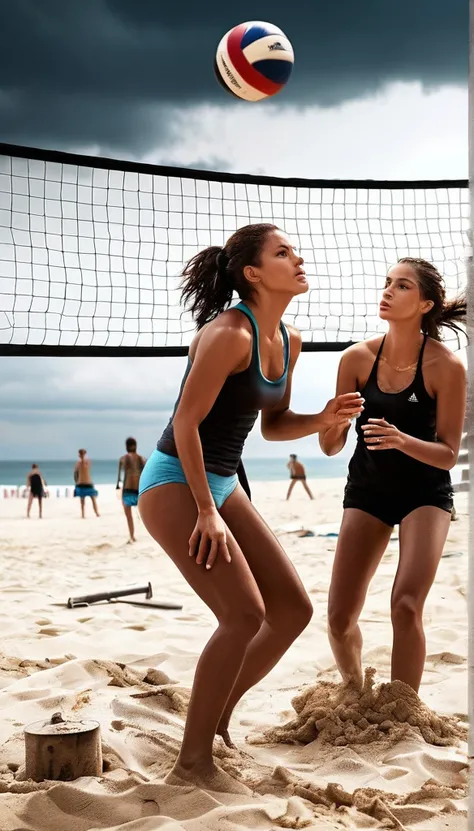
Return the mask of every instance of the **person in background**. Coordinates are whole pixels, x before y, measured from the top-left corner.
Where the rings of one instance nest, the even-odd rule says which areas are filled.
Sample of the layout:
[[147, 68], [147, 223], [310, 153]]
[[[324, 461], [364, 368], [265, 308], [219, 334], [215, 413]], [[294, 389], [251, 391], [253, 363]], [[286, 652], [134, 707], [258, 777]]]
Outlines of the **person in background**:
[[34, 498], [38, 500], [39, 518], [42, 518], [42, 501], [46, 494], [46, 483], [43, 478], [39, 468], [37, 464], [33, 463], [26, 480], [26, 485], [29, 490], [27, 509], [27, 518], [30, 518], [30, 512]]
[[97, 517], [99, 516], [97, 501], [98, 492], [93, 485], [91, 478], [91, 463], [87, 456], [87, 452], [84, 448], [78, 450], [79, 459], [76, 463], [74, 469], [74, 480], [76, 484], [74, 492], [74, 496], [80, 498], [81, 510], [81, 516], [85, 519], [85, 498], [90, 496], [94, 511]]
[[306, 482], [306, 474], [304, 465], [298, 460], [296, 454], [290, 454], [289, 461], [286, 465], [290, 472], [290, 483], [286, 498], [288, 500], [297, 481], [301, 481], [304, 488], [310, 499], [314, 498]]
[[146, 462], [145, 458], [137, 453], [137, 444], [136, 439], [129, 437], [125, 443], [127, 452], [119, 460], [117, 484], [115, 488], [120, 489], [121, 480], [123, 476], [122, 503], [128, 526], [129, 534], [130, 538], [129, 543], [136, 542], [134, 531], [134, 521], [132, 511], [132, 507], [136, 507], [138, 503], [138, 489], [140, 476]]

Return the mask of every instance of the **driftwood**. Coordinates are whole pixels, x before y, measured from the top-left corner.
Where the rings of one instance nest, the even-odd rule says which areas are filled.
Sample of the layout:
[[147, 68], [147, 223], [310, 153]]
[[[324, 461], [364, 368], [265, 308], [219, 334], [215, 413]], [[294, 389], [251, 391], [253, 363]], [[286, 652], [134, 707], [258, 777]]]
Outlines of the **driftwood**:
[[99, 776], [102, 772], [102, 758], [99, 722], [89, 720], [75, 721], [65, 721], [60, 713], [55, 713], [49, 721], [39, 721], [25, 727], [25, 756], [26, 778], [39, 782], [46, 780], [71, 781], [82, 776]]

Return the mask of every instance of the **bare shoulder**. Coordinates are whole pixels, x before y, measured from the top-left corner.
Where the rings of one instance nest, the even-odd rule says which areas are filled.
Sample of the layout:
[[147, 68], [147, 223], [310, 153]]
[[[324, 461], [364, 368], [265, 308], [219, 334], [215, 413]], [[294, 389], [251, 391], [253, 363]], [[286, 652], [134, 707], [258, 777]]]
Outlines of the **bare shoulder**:
[[245, 315], [234, 309], [230, 309], [220, 314], [216, 318], [205, 325], [196, 335], [190, 347], [189, 353], [192, 360], [198, 351], [202, 353], [208, 349], [216, 350], [217, 355], [230, 353], [239, 359], [243, 358], [248, 351], [252, 343], [252, 331], [250, 322]]
[[300, 330], [294, 326], [290, 324], [284, 324], [289, 336], [290, 356], [291, 365], [293, 366], [298, 357], [301, 352], [302, 346], [302, 338]]
[[287, 330], [291, 340], [297, 343], [302, 343], [302, 338], [300, 330], [291, 324], [284, 323]]
[[450, 349], [444, 343], [428, 338], [426, 344], [424, 356], [424, 366], [430, 371], [437, 374], [443, 379], [448, 375], [454, 374], [455, 378], [466, 379], [466, 370], [464, 365], [460, 358]]
[[373, 359], [375, 358], [383, 340], [383, 336], [378, 336], [374, 338], [356, 343], [347, 348], [344, 352], [341, 360], [350, 365], [354, 363], [359, 363], [363, 359]]

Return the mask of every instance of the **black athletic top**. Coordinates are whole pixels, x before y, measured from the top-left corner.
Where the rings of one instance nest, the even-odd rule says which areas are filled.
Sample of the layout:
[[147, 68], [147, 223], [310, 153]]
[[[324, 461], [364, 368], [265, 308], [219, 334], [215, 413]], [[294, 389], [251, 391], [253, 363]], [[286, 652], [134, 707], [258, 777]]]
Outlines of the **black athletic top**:
[[413, 493], [421, 488], [452, 493], [450, 475], [448, 471], [420, 462], [398, 450], [368, 450], [364, 438], [362, 427], [371, 418], [382, 418], [394, 425], [402, 432], [419, 439], [431, 442], [437, 441], [436, 430], [436, 400], [427, 393], [424, 383], [422, 369], [422, 360], [427, 338], [426, 334], [420, 352], [415, 375], [411, 384], [400, 393], [386, 393], [381, 391], [377, 382], [378, 367], [385, 340], [383, 339], [367, 382], [360, 395], [365, 399], [364, 410], [356, 422], [357, 442], [356, 448], [349, 465], [348, 487], [354, 487], [380, 491], [395, 496], [399, 494]]
[[43, 485], [41, 476], [37, 473], [33, 473], [30, 477], [30, 486], [31, 494], [35, 496], [43, 496]]
[[[248, 368], [241, 372], [227, 377], [210, 411], [199, 426], [205, 470], [224, 476], [231, 476], [237, 471], [245, 441], [254, 424], [261, 409], [274, 406], [283, 398], [286, 388], [290, 353], [288, 333], [284, 324], [280, 323], [284, 347], [284, 371], [279, 379], [272, 381], [265, 378], [261, 369], [259, 346], [259, 333], [257, 321], [249, 308], [240, 302], [235, 308], [245, 314], [251, 323], [253, 336], [252, 355]], [[172, 424], [192, 362], [189, 359], [173, 414], [157, 445], [157, 450], [178, 458]]]

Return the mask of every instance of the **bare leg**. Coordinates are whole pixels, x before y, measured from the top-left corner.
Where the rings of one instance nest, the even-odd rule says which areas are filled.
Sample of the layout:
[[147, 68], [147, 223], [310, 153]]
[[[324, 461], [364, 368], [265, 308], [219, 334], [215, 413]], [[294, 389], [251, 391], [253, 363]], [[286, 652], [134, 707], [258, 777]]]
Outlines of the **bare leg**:
[[220, 721], [218, 731], [226, 743], [232, 746], [228, 732], [228, 727], [233, 709], [244, 694], [267, 675], [309, 623], [313, 611], [310, 599], [293, 566], [280, 544], [257, 511], [250, 503], [242, 490], [237, 488], [222, 507], [221, 513], [227, 525], [233, 533], [249, 565], [265, 604], [265, 620], [247, 650], [243, 664]]
[[39, 495], [38, 500], [39, 518], [42, 518], [42, 497], [40, 496]]
[[400, 559], [392, 593], [393, 650], [392, 655], [392, 680], [401, 680], [418, 692], [423, 672], [426, 655], [425, 638], [422, 619], [424, 603], [434, 581], [450, 525], [451, 516], [448, 512], [434, 506], [425, 506], [417, 509], [407, 516], [400, 525]]
[[293, 490], [297, 480], [293, 479], [291, 479], [286, 498], [288, 501]]
[[308, 485], [307, 484], [306, 480], [302, 480], [302, 483], [304, 488], [306, 492], [309, 496], [312, 501], [314, 498], [312, 493]]
[[81, 510], [81, 514], [82, 518], [85, 518], [85, 499], [84, 497], [80, 497]]
[[98, 509], [97, 501], [95, 496], [91, 496], [91, 499], [94, 511], [96, 516], [99, 517], [100, 515]]
[[360, 686], [364, 683], [361, 660], [362, 636], [358, 623], [369, 585], [389, 541], [392, 528], [376, 518], [359, 509], [347, 508], [344, 513], [337, 545], [329, 593], [328, 617], [329, 640], [339, 670], [344, 681], [353, 680]]
[[207, 644], [197, 664], [181, 750], [172, 772], [173, 778], [184, 779], [214, 787], [219, 773], [213, 762], [212, 749], [218, 723], [241, 668], [248, 645], [261, 627], [265, 613], [262, 597], [248, 565], [232, 534], [228, 532], [228, 545], [232, 558], [231, 564], [219, 559], [210, 571], [196, 564], [195, 559], [189, 557], [189, 540], [197, 518], [196, 504], [187, 485], [175, 483], [156, 487], [142, 494], [139, 501], [140, 515], [148, 531], [169, 555], [191, 586], [217, 617], [218, 627]]
[[132, 507], [123, 503], [123, 507], [127, 522], [128, 526], [130, 541], [135, 542], [136, 540], [134, 534], [134, 523], [132, 511]]
[[30, 491], [28, 498], [27, 509], [27, 518], [30, 518], [30, 513], [33, 500], [33, 495]]

